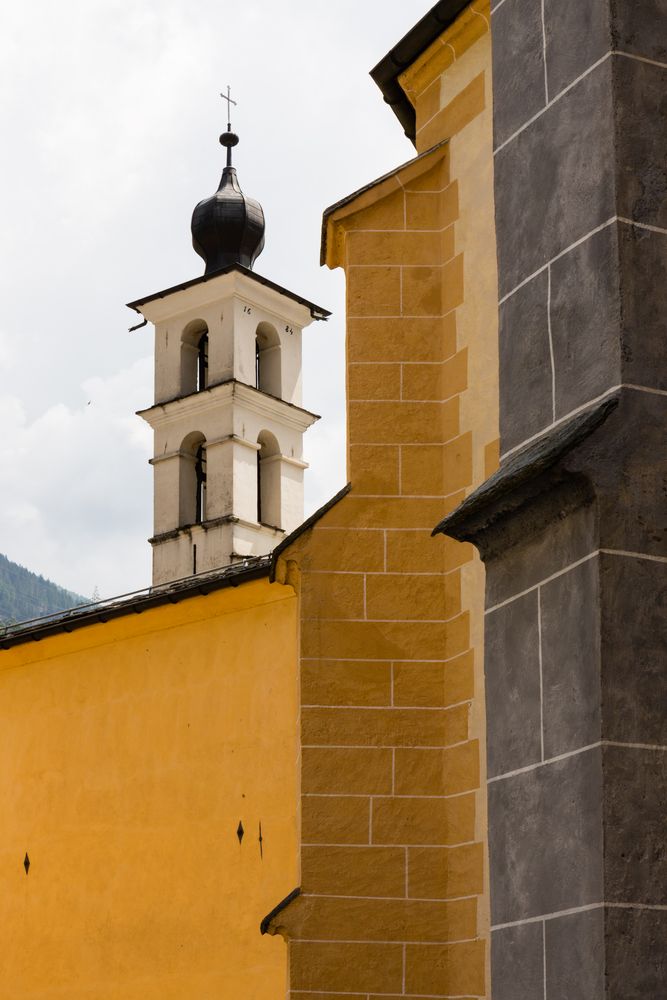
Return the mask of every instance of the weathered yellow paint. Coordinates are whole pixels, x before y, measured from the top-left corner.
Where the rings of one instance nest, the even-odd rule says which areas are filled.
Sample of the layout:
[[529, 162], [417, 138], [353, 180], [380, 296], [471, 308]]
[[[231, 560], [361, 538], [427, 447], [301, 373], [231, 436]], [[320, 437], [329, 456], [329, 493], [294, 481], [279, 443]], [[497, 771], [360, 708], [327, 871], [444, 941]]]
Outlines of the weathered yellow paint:
[[[440, 189], [442, 185], [442, 174], [447, 172], [445, 144], [426, 152], [423, 156], [409, 162], [356, 197], [328, 215], [326, 225], [326, 265], [331, 268], [345, 266], [348, 246], [346, 240], [347, 234], [356, 230], [395, 233], [416, 227], [406, 227], [405, 193], [409, 191], [423, 189], [425, 179], [427, 190]], [[432, 228], [440, 229], [439, 225]]]
[[[297, 601], [292, 588], [259, 580], [77, 630], [0, 652], [0, 997], [4, 1000], [151, 1000], [216, 1000], [240, 996], [271, 1000], [283, 995], [286, 982], [286, 948], [280, 939], [259, 936], [259, 920], [298, 883], [296, 777]], [[236, 832], [240, 820], [246, 832], [240, 845]], [[22, 863], [27, 850], [31, 863], [27, 877]], [[262, 821], [263, 859], [257, 838]]]
[[489, 475], [497, 448], [497, 292], [493, 190], [491, 48], [487, 0], [478, 0], [398, 78], [415, 109], [417, 157], [327, 212], [324, 253], [327, 266], [345, 268], [347, 287], [348, 470], [352, 489], [285, 553], [300, 569], [301, 615], [302, 856], [304, 893], [275, 922], [290, 942], [292, 990], [336, 995], [485, 996], [487, 988], [489, 916], [486, 841], [483, 644], [483, 572], [470, 547], [429, 535], [434, 524]]
[[[459, 59], [480, 39], [489, 34], [490, 20], [490, 0], [472, 0], [450, 27], [446, 30], [408, 67], [399, 75], [399, 83], [418, 113], [417, 128], [421, 127], [447, 103], [442, 98], [443, 85], [451, 96], [457, 92], [457, 88], [451, 84], [448, 72], [455, 60]], [[423, 103], [423, 114], [420, 121], [419, 98], [427, 94], [427, 98]], [[441, 93], [439, 102], [431, 93], [439, 84]]]

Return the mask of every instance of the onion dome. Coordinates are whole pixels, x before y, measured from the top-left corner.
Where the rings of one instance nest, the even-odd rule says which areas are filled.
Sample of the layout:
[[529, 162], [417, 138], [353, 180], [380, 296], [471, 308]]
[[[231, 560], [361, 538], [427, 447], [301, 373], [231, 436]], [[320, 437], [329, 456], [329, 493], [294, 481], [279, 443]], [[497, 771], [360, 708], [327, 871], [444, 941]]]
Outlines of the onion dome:
[[256, 201], [244, 195], [239, 185], [235, 169], [232, 165], [232, 149], [240, 140], [228, 124], [228, 131], [220, 135], [220, 142], [227, 150], [227, 163], [223, 170], [219, 188], [214, 195], [198, 203], [193, 212], [191, 227], [193, 247], [206, 263], [205, 274], [236, 264], [252, 269], [255, 260], [264, 247], [265, 221], [261, 205]]

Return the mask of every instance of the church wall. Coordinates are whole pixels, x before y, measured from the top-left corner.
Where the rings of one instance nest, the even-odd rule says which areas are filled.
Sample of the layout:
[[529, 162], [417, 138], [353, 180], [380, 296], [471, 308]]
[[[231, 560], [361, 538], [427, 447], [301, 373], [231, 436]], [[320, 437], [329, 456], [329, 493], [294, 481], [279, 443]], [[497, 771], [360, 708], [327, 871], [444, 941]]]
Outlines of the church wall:
[[[287, 972], [283, 943], [259, 936], [260, 918], [296, 884], [296, 600], [293, 589], [262, 579], [108, 621], [13, 647], [0, 653], [0, 999], [137, 1000], [244, 996], [272, 1000], [283, 995]], [[26, 876], [23, 864], [26, 851], [31, 862]], [[239, 821], [246, 832], [238, 842]]]
[[327, 219], [327, 264], [344, 267], [347, 281], [347, 392], [349, 492], [282, 554], [277, 573], [297, 577], [301, 604], [301, 895], [275, 917], [270, 928], [289, 939], [291, 994], [300, 1000], [347, 995], [372, 1000], [384, 995], [481, 997], [486, 995], [488, 916], [484, 774], [483, 573], [469, 546], [430, 538], [436, 512], [454, 507], [497, 463], [497, 303], [493, 200], [490, 47], [487, 7], [476, 4], [418, 60], [401, 81], [417, 110], [419, 157], [334, 209]]

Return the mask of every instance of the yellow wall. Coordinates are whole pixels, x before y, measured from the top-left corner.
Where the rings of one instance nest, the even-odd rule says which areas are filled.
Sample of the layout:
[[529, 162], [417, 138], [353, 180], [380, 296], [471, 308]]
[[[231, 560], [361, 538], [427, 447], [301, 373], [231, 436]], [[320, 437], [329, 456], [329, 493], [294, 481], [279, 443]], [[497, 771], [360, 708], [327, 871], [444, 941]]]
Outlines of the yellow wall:
[[342, 205], [327, 220], [327, 264], [345, 268], [347, 288], [348, 467], [352, 490], [288, 548], [277, 570], [298, 581], [301, 602], [302, 894], [273, 923], [290, 941], [290, 979], [295, 998], [377, 1000], [385, 995], [478, 997], [486, 995], [489, 927], [484, 764], [483, 572], [470, 547], [429, 534], [439, 519], [492, 471], [497, 460], [497, 334], [491, 102], [491, 48], [487, 4], [474, 4], [400, 79], [417, 112], [417, 146], [421, 156]]
[[[80, 1000], [180, 1000], [243, 997], [274, 1000], [285, 992], [286, 956], [283, 941], [259, 936], [259, 920], [296, 885], [296, 601], [293, 589], [259, 580], [28, 644], [0, 652], [0, 997], [4, 1000]], [[246, 831], [241, 846], [236, 833], [240, 819]], [[27, 877], [22, 864], [26, 850], [32, 862]], [[257, 840], [262, 821], [263, 857]]]

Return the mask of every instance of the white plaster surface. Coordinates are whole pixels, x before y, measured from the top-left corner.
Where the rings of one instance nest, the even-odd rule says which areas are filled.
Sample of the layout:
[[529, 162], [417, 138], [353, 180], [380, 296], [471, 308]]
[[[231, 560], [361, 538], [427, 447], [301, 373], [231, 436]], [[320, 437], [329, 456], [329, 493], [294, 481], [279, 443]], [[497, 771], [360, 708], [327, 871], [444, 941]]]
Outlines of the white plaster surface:
[[[240, 272], [231, 272], [146, 302], [140, 311], [155, 324], [155, 405], [139, 413], [154, 430], [154, 503], [153, 584], [186, 577], [194, 573], [196, 545], [196, 572], [203, 572], [230, 564], [236, 557], [265, 554], [303, 521], [303, 433], [318, 417], [301, 409], [301, 331], [313, 318], [306, 306]], [[195, 524], [195, 450], [202, 438], [206, 443], [206, 502], [202, 524]], [[196, 349], [193, 344], [204, 329], [208, 331], [208, 377], [205, 389], [196, 391]], [[270, 435], [278, 443], [262, 456], [262, 524], [257, 523], [259, 439]], [[256, 344], [260, 350], [260, 388], [256, 387]]]

